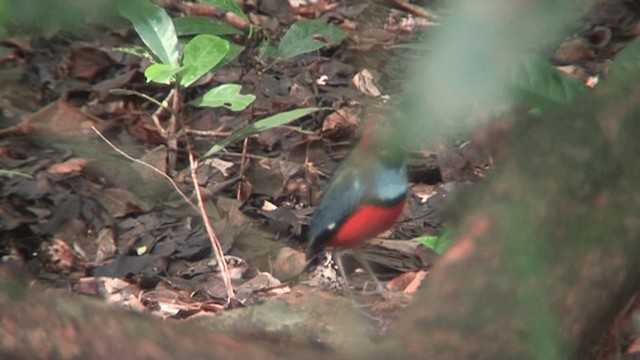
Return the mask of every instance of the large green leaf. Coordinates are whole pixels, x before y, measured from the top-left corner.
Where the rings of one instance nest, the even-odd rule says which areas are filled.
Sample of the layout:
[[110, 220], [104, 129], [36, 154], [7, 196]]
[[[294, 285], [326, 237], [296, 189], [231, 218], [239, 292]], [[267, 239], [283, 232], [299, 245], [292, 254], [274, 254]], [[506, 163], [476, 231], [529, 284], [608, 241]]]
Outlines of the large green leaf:
[[178, 66], [179, 54], [177, 46], [178, 40], [173, 22], [164, 9], [146, 0], [138, 0], [134, 1], [120, 0], [118, 4], [121, 15], [129, 20], [133, 24], [134, 28], [143, 41], [159, 59], [163, 63]]
[[229, 51], [229, 41], [214, 35], [205, 35], [196, 36], [186, 44], [184, 51], [183, 66], [180, 72], [181, 79], [180, 83], [183, 87], [187, 87], [197, 80], [203, 75], [215, 66], [226, 56]]
[[[282, 59], [287, 59], [305, 53], [311, 52], [319, 49], [325, 46], [338, 44], [346, 38], [346, 33], [340, 28], [334, 25], [329, 24], [322, 20], [305, 20], [294, 23], [282, 38], [278, 48], [278, 53]], [[323, 41], [317, 40], [318, 37], [322, 37]]]
[[313, 107], [311, 108], [305, 108], [293, 110], [277, 114], [248, 125], [237, 131], [227, 138], [214, 145], [203, 157], [207, 157], [212, 155], [223, 149], [224, 147], [243, 139], [248, 136], [279, 126], [286, 124], [301, 117], [322, 109]]
[[617, 54], [611, 66], [609, 74], [611, 81], [622, 79], [629, 79], [628, 74], [633, 73], [638, 67], [640, 63], [640, 44], [637, 40], [627, 45], [619, 54]]
[[256, 97], [251, 94], [245, 94], [247, 95], [240, 94], [241, 86], [237, 84], [226, 84], [217, 87], [207, 92], [203, 96], [192, 103], [193, 105], [203, 107], [219, 107], [223, 106], [235, 111], [240, 111], [244, 109], [252, 103]]
[[519, 95], [520, 100], [524, 102], [531, 107], [541, 109], [545, 109], [562, 104], [566, 104], [571, 102], [588, 91], [581, 81], [562, 75], [550, 64], [548, 60], [538, 55], [531, 55], [517, 70], [513, 80], [514, 92]]

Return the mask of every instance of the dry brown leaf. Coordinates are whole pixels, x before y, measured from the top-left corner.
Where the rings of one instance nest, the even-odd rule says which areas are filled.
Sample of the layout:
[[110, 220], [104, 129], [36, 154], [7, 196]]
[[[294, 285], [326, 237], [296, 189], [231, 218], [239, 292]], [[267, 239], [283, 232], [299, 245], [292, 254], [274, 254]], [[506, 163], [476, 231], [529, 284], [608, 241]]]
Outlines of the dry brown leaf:
[[347, 108], [342, 108], [328, 115], [324, 120], [322, 128], [323, 132], [331, 131], [338, 128], [350, 128], [355, 129], [360, 122], [360, 110], [355, 107], [345, 107]]
[[374, 97], [377, 97], [381, 95], [381, 92], [378, 87], [376, 83], [376, 77], [367, 69], [363, 69], [354, 76], [352, 80], [352, 83], [356, 89], [367, 95]]
[[73, 49], [71, 52], [69, 68], [69, 75], [75, 78], [88, 81], [92, 81], [112, 65], [113, 61], [108, 54], [94, 47], [86, 46], [80, 46]]
[[72, 158], [62, 163], [55, 164], [51, 166], [46, 171], [51, 174], [65, 174], [77, 172], [81, 172], [85, 167], [89, 160], [82, 158]]

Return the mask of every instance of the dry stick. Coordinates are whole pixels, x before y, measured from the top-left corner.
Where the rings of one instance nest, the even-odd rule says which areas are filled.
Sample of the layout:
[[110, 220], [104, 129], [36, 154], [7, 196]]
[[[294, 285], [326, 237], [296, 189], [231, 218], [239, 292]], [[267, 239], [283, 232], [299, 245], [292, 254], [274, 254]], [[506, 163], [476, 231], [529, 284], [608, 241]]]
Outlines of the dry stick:
[[[173, 97], [174, 90], [172, 89], [169, 93], [167, 97], [160, 105], [156, 111], [152, 115], [152, 119], [156, 127], [160, 133], [162, 137], [166, 140], [169, 135], [167, 130], [161, 125], [160, 121], [159, 116], [163, 110], [169, 109], [166, 99], [169, 99]], [[158, 100], [153, 99], [155, 104]], [[173, 118], [173, 112], [170, 111]]]
[[181, 12], [191, 15], [213, 17], [225, 22], [236, 28], [243, 30], [248, 28], [252, 25], [248, 21], [231, 12], [208, 4], [190, 3], [179, 1], [173, 1], [169, 3]]
[[[148, 167], [157, 172], [170, 181], [170, 182], [180, 194], [201, 216], [209, 237], [216, 259], [220, 265], [220, 269], [227, 293], [227, 297], [225, 307], [229, 305], [231, 300], [235, 299], [233, 288], [222, 248], [210, 223], [208, 215], [204, 206], [197, 177], [197, 163], [194, 158], [188, 135], [186, 141], [189, 157], [191, 169], [191, 175], [198, 203], [197, 207], [195, 206], [168, 175], [156, 168], [140, 160], [133, 158], [117, 148], [111, 143], [94, 127], [92, 127], [94, 131], [120, 154], [133, 161]], [[152, 115], [154, 121], [160, 132], [164, 134], [169, 146], [169, 151], [174, 150], [173, 159], [173, 165], [175, 165], [175, 155], [177, 152], [176, 119], [181, 109], [181, 100], [179, 92], [177, 88], [172, 89], [157, 111]], [[159, 119], [160, 112], [165, 109], [168, 109], [171, 115], [167, 129], [162, 128]], [[180, 118], [182, 128], [186, 128], [183, 120]]]
[[178, 137], [182, 135], [183, 133], [185, 134], [189, 134], [201, 136], [212, 137], [227, 137], [233, 134], [233, 132], [229, 131], [224, 131], [206, 130], [184, 129], [178, 133]]
[[168, 148], [168, 160], [167, 158], [168, 169], [175, 169], [177, 160], [178, 144], [176, 133], [177, 124], [176, 123], [176, 118], [181, 112], [181, 94], [177, 85], [174, 87], [165, 101], [170, 104], [170, 108], [173, 109], [170, 116], [166, 130], [167, 130], [167, 136], [166, 140]]
[[411, 13], [416, 16], [422, 17], [429, 20], [434, 20], [434, 21], [438, 19], [437, 15], [436, 15], [421, 7], [417, 5], [412, 4], [405, 0], [395, 0], [394, 2], [398, 7]]
[[[205, 207], [197, 176], [198, 163], [195, 159], [193, 154], [191, 142], [188, 135], [184, 137], [185, 139], [190, 165], [190, 172], [196, 196], [198, 202], [199, 212], [201, 216], [214, 252], [215, 257], [218, 263], [227, 294], [225, 307], [229, 306], [232, 300], [235, 300], [235, 295], [224, 253], [216, 234], [211, 225], [210, 220]], [[178, 94], [173, 100], [174, 109], [179, 108], [181, 104]], [[185, 129], [187, 128], [182, 117], [179, 120], [182, 128]], [[176, 119], [172, 115], [174, 127], [176, 123]], [[175, 135], [175, 126], [173, 132]], [[177, 136], [176, 138], [176, 146], [177, 144]]]
[[213, 248], [216, 259], [218, 262], [227, 293], [227, 297], [225, 307], [229, 306], [231, 300], [235, 300], [235, 296], [229, 273], [227, 264], [224, 257], [224, 252], [210, 223], [208, 215], [206, 211], [197, 178], [197, 170], [198, 164], [193, 155], [188, 140], [187, 141], [189, 158], [191, 169], [191, 175], [194, 185], [196, 196], [205, 227]]
[[[243, 143], [243, 147], [239, 175], [242, 180], [242, 178], [244, 174], [244, 172], [246, 169], [245, 163], [246, 159], [248, 143], [248, 138], [245, 138]], [[242, 183], [240, 186], [238, 186], [237, 193], [237, 200], [241, 200]]]
[[194, 210], [199, 211], [199, 209], [178, 186], [172, 178], [162, 171], [154, 166], [143, 161], [135, 158], [129, 155], [125, 152], [117, 147], [111, 142], [93, 126], [90, 128], [106, 143], [115, 151], [121, 155], [125, 158], [131, 161], [146, 167], [157, 173], [166, 179], [174, 188], [185, 201], [185, 202], [191, 206]]

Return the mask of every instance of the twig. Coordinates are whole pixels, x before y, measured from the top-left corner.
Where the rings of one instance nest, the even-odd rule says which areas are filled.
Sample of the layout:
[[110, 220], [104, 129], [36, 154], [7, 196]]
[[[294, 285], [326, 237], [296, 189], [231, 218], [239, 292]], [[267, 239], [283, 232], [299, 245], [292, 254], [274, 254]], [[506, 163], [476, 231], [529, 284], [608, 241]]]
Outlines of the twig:
[[206, 130], [185, 129], [178, 134], [182, 136], [182, 132], [186, 133], [187, 134], [191, 134], [200, 136], [213, 137], [227, 137], [233, 134], [233, 132], [229, 131], [224, 131]]
[[190, 3], [180, 1], [170, 0], [168, 1], [164, 1], [161, 6], [166, 7], [172, 7], [177, 9], [181, 12], [190, 15], [194, 15], [210, 17], [214, 17], [220, 20], [222, 20], [235, 27], [244, 31], [252, 25], [246, 20], [233, 13], [218, 7], [207, 4]]
[[412, 4], [407, 1], [403, 0], [394, 0], [394, 3], [400, 8], [409, 12], [416, 16], [422, 17], [426, 19], [434, 21], [438, 19], [437, 15], [433, 14], [427, 10], [419, 6]]
[[[209, 238], [216, 259], [219, 265], [220, 271], [225, 287], [227, 293], [227, 297], [225, 307], [229, 306], [233, 300], [236, 300], [232, 283], [227, 264], [222, 247], [212, 226], [205, 207], [197, 176], [198, 163], [194, 157], [191, 142], [189, 137], [185, 135], [185, 142], [190, 164], [190, 172], [201, 217]], [[174, 109], [180, 110], [181, 102], [179, 98], [180, 93], [176, 91], [176, 97], [173, 98]], [[183, 117], [179, 117], [180, 124], [183, 129], [186, 129]], [[173, 117], [174, 126], [173, 132], [175, 139], [175, 125], [176, 117]]]
[[[244, 171], [246, 170], [245, 164], [247, 151], [248, 143], [248, 138], [245, 138], [243, 143], [242, 158], [241, 156], [240, 170], [239, 175], [241, 179], [244, 175]], [[241, 182], [239, 187], [238, 185], [237, 194], [237, 200], [241, 200], [242, 184]]]
[[191, 171], [191, 176], [194, 184], [194, 188], [200, 211], [204, 224], [206, 230], [213, 248], [215, 257], [220, 267], [220, 270], [227, 293], [227, 297], [225, 307], [230, 305], [231, 301], [235, 300], [235, 296], [228, 269], [223, 250], [211, 225], [205, 208], [197, 178], [197, 170], [198, 164], [193, 155], [193, 154], [190, 148], [188, 152]]
[[199, 211], [199, 209], [178, 186], [172, 178], [159, 169], [141, 160], [135, 158], [129, 155], [122, 150], [117, 147], [111, 142], [92, 125], [92, 130], [115, 151], [127, 159], [131, 161], [146, 167], [157, 173], [166, 179], [174, 188], [179, 194], [194, 210]]
[[177, 128], [177, 118], [182, 110], [181, 94], [177, 84], [169, 94], [164, 103], [168, 103], [170, 108], [173, 109], [167, 123], [166, 132], [166, 139], [168, 150], [168, 160], [167, 158], [168, 169], [175, 169], [177, 160], [178, 142], [176, 134]]
[[172, 111], [167, 105], [146, 94], [134, 90], [124, 89], [119, 88], [117, 89], [113, 89], [108, 92], [115, 95], [136, 96], [138, 96], [146, 100], [155, 104], [159, 107], [164, 108], [168, 111]]
[[[164, 139], [167, 140], [170, 136], [169, 130], [163, 127], [160, 121], [160, 114], [167, 109], [171, 109], [168, 104], [171, 99], [173, 98], [174, 94], [174, 88], [169, 93], [165, 99], [160, 105], [156, 111], [152, 115], [152, 119], [156, 127]], [[171, 118], [175, 118], [175, 114], [173, 111], [169, 111], [171, 114]], [[159, 104], [155, 100], [154, 103]]]

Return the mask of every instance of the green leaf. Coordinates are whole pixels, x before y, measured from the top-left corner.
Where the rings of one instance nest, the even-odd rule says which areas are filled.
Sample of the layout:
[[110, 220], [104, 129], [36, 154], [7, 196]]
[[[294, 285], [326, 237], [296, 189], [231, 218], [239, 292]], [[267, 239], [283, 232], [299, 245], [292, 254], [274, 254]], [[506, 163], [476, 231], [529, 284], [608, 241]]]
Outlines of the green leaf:
[[[278, 48], [278, 52], [283, 60], [305, 53], [311, 52], [319, 49], [327, 45], [333, 45], [338, 44], [346, 38], [346, 33], [340, 28], [334, 25], [329, 24], [322, 20], [305, 20], [294, 23], [282, 38]], [[322, 41], [315, 39], [322, 36]]]
[[174, 25], [171, 19], [164, 9], [146, 0], [129, 1], [125, 0], [120, 0], [118, 4], [121, 15], [131, 21], [136, 31], [143, 41], [159, 59], [162, 63], [177, 66], [179, 58], [178, 46], [178, 41]]
[[120, 47], [117, 47], [113, 48], [114, 51], [118, 51], [126, 53], [135, 56], [148, 59], [153, 59], [153, 58], [152, 54], [148, 51], [150, 50], [141, 46], [124, 46]]
[[625, 79], [629, 79], [628, 74], [633, 73], [638, 68], [638, 64], [640, 64], [640, 43], [633, 41], [616, 55], [615, 59], [612, 63], [610, 69], [609, 79], [614, 80]]
[[14, 170], [12, 170], [0, 169], [0, 176], [6, 176], [8, 177], [17, 176], [26, 178], [33, 179], [33, 176], [29, 174]]
[[513, 80], [513, 84], [514, 92], [519, 95], [520, 99], [533, 108], [545, 109], [563, 104], [569, 103], [588, 92], [588, 89], [583, 85], [581, 81], [562, 75], [550, 64], [548, 60], [538, 55], [534, 55], [527, 58], [527, 60], [522, 66], [518, 68]]
[[215, 66], [226, 56], [229, 51], [229, 41], [213, 35], [198, 35], [188, 42], [184, 49], [183, 67], [180, 72], [181, 78], [180, 82], [183, 87], [187, 87], [197, 80], [203, 75]]
[[454, 239], [454, 232], [452, 228], [445, 228], [442, 233], [438, 236], [430, 236], [428, 235], [413, 239], [426, 247], [431, 249], [438, 254], [443, 254], [447, 250], [451, 243]]
[[276, 55], [278, 50], [272, 43], [267, 40], [263, 40], [259, 46], [258, 57], [260, 59], [264, 61], [271, 58]]
[[144, 73], [148, 82], [152, 82], [151, 81], [164, 84], [169, 84], [175, 81], [175, 76], [180, 70], [180, 68], [170, 64], [155, 63], [150, 65], [145, 69]]
[[218, 69], [223, 67], [232, 61], [239, 56], [239, 55], [245, 48], [246, 47], [230, 42], [229, 43], [229, 50], [227, 54], [225, 56], [214, 68], [214, 70]]
[[242, 31], [234, 27], [216, 19], [196, 16], [186, 16], [188, 17], [176, 18], [173, 20], [178, 36], [205, 34], [216, 35], [226, 35], [243, 34]]
[[235, 0], [201, 0], [200, 2], [206, 3], [218, 8], [231, 12], [237, 15], [246, 20], [248, 20], [247, 16], [246, 16], [241, 8], [237, 4]]
[[256, 97], [251, 94], [244, 95], [240, 94], [241, 86], [237, 84], [225, 84], [212, 89], [206, 93], [199, 99], [195, 100], [192, 104], [196, 106], [205, 107], [219, 107], [223, 106], [232, 110], [233, 111], [240, 111], [244, 109], [254, 101]]
[[280, 113], [248, 125], [237, 131], [227, 138], [219, 142], [209, 149], [209, 151], [202, 157], [207, 157], [212, 155], [223, 149], [224, 147], [243, 139], [248, 136], [279, 126], [286, 124], [301, 117], [322, 109], [313, 107], [311, 108], [303, 108]]

